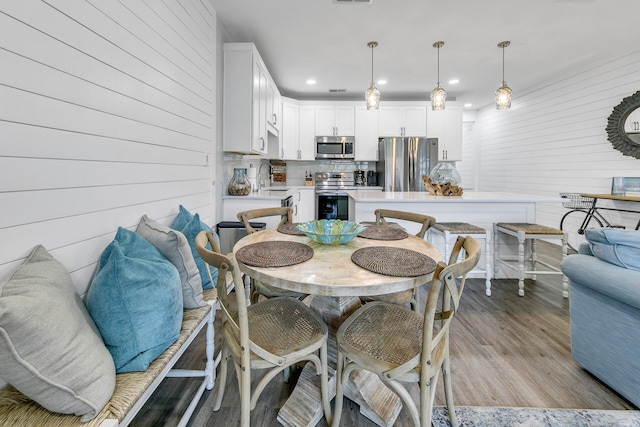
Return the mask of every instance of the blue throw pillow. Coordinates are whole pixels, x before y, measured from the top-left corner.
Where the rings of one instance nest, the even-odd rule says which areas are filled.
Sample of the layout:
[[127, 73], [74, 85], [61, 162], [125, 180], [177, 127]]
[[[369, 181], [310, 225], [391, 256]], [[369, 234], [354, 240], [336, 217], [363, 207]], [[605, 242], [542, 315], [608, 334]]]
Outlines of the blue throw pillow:
[[101, 334], [107, 348], [113, 357], [117, 373], [146, 370], [151, 362], [177, 340], [181, 329], [183, 310], [183, 298], [180, 277], [176, 267], [163, 257], [157, 249], [138, 234], [120, 227], [114, 239], [101, 254], [98, 270], [91, 284], [85, 299], [86, 306]]
[[217, 285], [218, 269], [210, 267], [212, 282], [205, 263], [196, 251], [195, 244], [195, 238], [202, 230], [214, 233], [219, 246], [220, 242], [218, 235], [206, 224], [200, 221], [199, 214], [192, 214], [180, 204], [179, 209], [179, 213], [171, 225], [172, 229], [177, 230], [183, 233], [187, 239], [191, 248], [192, 253], [200, 274], [203, 289], [210, 289]]
[[603, 228], [599, 229], [589, 229], [585, 230], [585, 235], [594, 256], [612, 264], [631, 269], [640, 271], [640, 231], [632, 230], [622, 230], [610, 228]]

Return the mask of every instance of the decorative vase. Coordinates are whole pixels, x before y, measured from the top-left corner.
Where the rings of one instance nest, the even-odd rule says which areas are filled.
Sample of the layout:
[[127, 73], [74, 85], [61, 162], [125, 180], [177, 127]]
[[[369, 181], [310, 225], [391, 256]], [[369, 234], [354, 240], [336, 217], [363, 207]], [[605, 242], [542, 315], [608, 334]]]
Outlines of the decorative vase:
[[228, 186], [228, 194], [235, 196], [246, 196], [250, 193], [251, 189], [251, 184], [247, 176], [247, 168], [234, 168], [233, 176]]
[[431, 179], [431, 183], [439, 185], [447, 184], [451, 184], [453, 186], [459, 186], [461, 181], [461, 177], [455, 166], [454, 162], [439, 162], [433, 169], [430, 173], [429, 178]]

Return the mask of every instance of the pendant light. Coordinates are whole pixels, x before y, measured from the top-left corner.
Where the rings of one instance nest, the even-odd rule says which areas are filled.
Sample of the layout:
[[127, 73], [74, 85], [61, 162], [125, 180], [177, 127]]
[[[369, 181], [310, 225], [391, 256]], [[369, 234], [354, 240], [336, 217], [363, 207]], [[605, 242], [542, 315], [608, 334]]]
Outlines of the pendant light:
[[366, 45], [371, 48], [372, 61], [371, 64], [371, 81], [369, 89], [365, 93], [365, 97], [368, 110], [375, 110], [379, 108], [380, 91], [376, 88], [373, 76], [373, 49], [379, 44], [375, 41], [371, 41]]
[[505, 41], [498, 43], [497, 47], [501, 48], [503, 52], [503, 57], [502, 84], [495, 92], [496, 109], [500, 110], [509, 109], [511, 106], [512, 95], [512, 91], [507, 85], [504, 78], [504, 49], [510, 45], [510, 41]]
[[430, 99], [431, 99], [432, 110], [443, 110], [445, 107], [446, 96], [447, 94], [445, 90], [441, 87], [439, 79], [439, 50], [444, 44], [443, 40], [433, 43], [433, 47], [438, 49], [437, 66], [438, 64], [437, 75], [437, 85], [431, 93]]

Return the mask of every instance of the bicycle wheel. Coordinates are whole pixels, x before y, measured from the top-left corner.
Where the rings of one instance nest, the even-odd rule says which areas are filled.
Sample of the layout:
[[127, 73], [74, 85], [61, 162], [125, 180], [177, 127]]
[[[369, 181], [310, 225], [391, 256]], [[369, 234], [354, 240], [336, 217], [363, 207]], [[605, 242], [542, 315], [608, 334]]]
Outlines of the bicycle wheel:
[[[565, 213], [560, 222], [560, 229], [568, 233], [568, 247], [577, 252], [580, 245], [586, 241], [584, 237], [584, 231], [580, 229], [589, 212], [585, 210], [575, 209]], [[601, 228], [603, 225], [598, 217], [592, 216], [584, 228]]]

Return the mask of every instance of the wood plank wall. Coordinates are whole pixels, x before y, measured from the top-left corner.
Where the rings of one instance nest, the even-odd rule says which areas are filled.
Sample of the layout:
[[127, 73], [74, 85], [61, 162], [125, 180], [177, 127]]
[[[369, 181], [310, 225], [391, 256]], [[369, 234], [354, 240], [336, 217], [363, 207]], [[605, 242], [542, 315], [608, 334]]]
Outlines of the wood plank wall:
[[214, 176], [216, 97], [216, 12], [207, 0], [117, 0], [21, 0], [1, 2], [0, 11], [0, 227], [0, 283], [25, 259], [35, 245], [42, 244], [69, 269], [78, 291], [84, 295], [94, 274], [99, 256], [120, 226], [134, 230], [143, 213], [169, 225], [181, 204], [210, 224], [216, 210], [211, 183]]
[[[480, 143], [477, 187], [480, 191], [503, 191], [556, 196], [560, 192], [610, 193], [612, 176], [640, 176], [640, 160], [624, 155], [609, 143], [605, 129], [612, 110], [624, 98], [640, 90], [640, 50], [618, 59], [554, 81], [528, 91], [513, 87], [514, 97], [511, 110], [497, 111], [493, 105], [480, 110], [472, 131], [465, 127], [465, 137]], [[558, 228], [561, 217], [567, 210], [559, 204], [539, 206], [537, 213], [538, 223]], [[610, 213], [606, 215], [628, 226], [635, 226], [639, 215]], [[640, 210], [640, 206], [627, 203], [617, 204], [622, 207]], [[470, 151], [465, 143], [465, 156], [474, 155]]]

